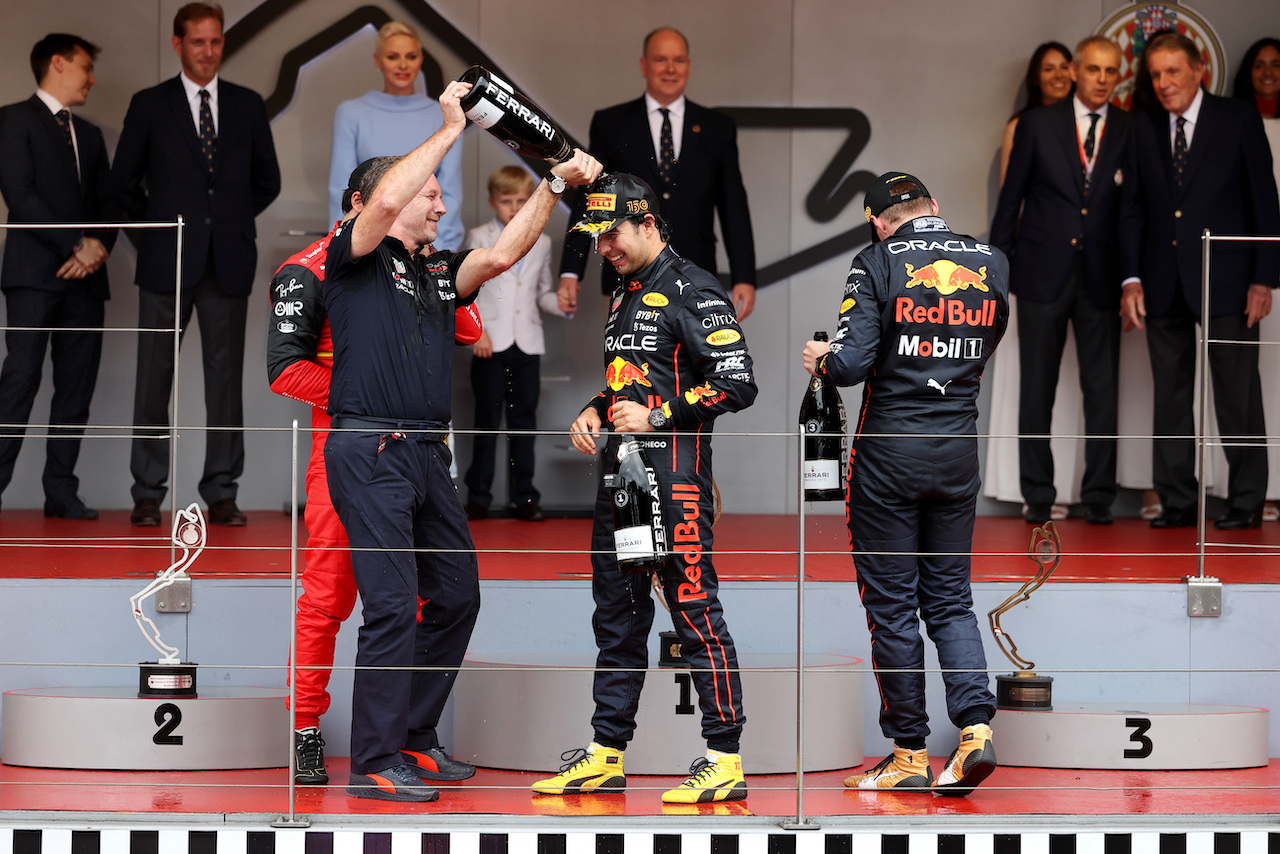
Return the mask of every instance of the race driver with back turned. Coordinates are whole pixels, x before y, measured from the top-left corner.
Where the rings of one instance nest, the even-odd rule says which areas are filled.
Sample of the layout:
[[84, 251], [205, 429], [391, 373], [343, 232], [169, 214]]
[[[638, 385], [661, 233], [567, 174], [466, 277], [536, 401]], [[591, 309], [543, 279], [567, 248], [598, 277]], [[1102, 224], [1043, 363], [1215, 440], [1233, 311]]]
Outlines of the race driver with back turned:
[[[833, 342], [807, 341], [802, 358], [807, 372], [845, 387], [865, 381], [861, 416], [849, 463], [848, 519], [860, 593], [872, 639], [872, 656], [881, 697], [880, 728], [894, 743], [894, 752], [868, 771], [847, 778], [846, 787], [926, 791], [941, 795], [965, 796], [997, 767], [990, 722], [995, 711], [978, 624], [971, 605], [970, 560], [977, 494], [980, 486], [976, 428], [981, 371], [1005, 332], [1008, 316], [1008, 263], [1001, 251], [951, 231], [923, 184], [911, 175], [890, 172], [878, 177], [866, 193], [866, 214], [879, 240], [855, 257], [842, 298], [838, 331]], [[960, 731], [959, 745], [935, 780], [926, 752], [925, 657], [918, 624], [923, 618], [943, 672], [949, 718]]]
[[[710, 439], [716, 417], [749, 407], [757, 395], [752, 361], [732, 306], [715, 277], [675, 253], [667, 244], [667, 232], [653, 189], [634, 175], [618, 173], [601, 177], [589, 187], [585, 216], [573, 229], [596, 236], [597, 250], [619, 274], [604, 332], [605, 388], [591, 400], [569, 429], [575, 449], [595, 455], [602, 425], [611, 423], [615, 434], [652, 434], [639, 440], [655, 470], [664, 522], [672, 547], [667, 566], [658, 575], [699, 699], [707, 754], [696, 759], [684, 784], [661, 795], [665, 803], [692, 804], [745, 799], [747, 792], [739, 749], [744, 717], [735, 645], [724, 621], [712, 559], [714, 500]], [[599, 650], [593, 684], [593, 739], [587, 748], [566, 752], [560, 775], [534, 783], [533, 792], [544, 795], [620, 792], [626, 787], [622, 754], [635, 732], [637, 708], [648, 662], [647, 642], [655, 611], [648, 574], [622, 574], [615, 559], [611, 497], [602, 480], [597, 492], [592, 533], [593, 630]], [[616, 454], [618, 438], [606, 442], [602, 463]]]

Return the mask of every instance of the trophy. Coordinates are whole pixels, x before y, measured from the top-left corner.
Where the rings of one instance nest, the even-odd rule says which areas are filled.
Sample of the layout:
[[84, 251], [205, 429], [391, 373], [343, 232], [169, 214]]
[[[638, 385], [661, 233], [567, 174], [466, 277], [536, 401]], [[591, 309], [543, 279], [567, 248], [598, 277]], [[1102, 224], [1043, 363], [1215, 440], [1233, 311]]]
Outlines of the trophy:
[[1018, 591], [988, 613], [989, 622], [994, 636], [1002, 651], [1018, 669], [1016, 673], [997, 676], [997, 709], [1052, 711], [1052, 677], [1039, 675], [1034, 671], [1035, 663], [1020, 656], [1016, 645], [1009, 633], [1000, 626], [1000, 617], [1019, 603], [1027, 601], [1032, 593], [1047, 581], [1056, 569], [1061, 559], [1061, 541], [1055, 525], [1050, 521], [1033, 530], [1028, 550], [1029, 557], [1038, 567], [1036, 574], [1025, 582]]
[[156, 662], [145, 661], [140, 663], [139, 697], [197, 698], [197, 665], [193, 662], [181, 662], [178, 649], [163, 642], [158, 627], [142, 610], [142, 602], [180, 581], [191, 582], [187, 570], [202, 552], [206, 544], [206, 524], [197, 502], [175, 514], [171, 537], [174, 547], [181, 550], [181, 556], [139, 592], [130, 598], [134, 620], [146, 639], [161, 655]]

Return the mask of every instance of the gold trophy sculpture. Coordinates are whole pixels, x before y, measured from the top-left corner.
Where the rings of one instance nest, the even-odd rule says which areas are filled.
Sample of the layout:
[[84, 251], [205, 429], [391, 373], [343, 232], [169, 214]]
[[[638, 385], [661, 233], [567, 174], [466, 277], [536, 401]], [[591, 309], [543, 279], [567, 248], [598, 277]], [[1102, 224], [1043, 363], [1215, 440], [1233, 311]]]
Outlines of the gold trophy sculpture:
[[1016, 673], [997, 676], [997, 709], [1052, 711], [1052, 677], [1036, 675], [1035, 663], [1021, 657], [1011, 636], [1000, 626], [1000, 616], [1020, 603], [1027, 601], [1031, 594], [1051, 577], [1061, 560], [1061, 540], [1053, 522], [1049, 521], [1033, 530], [1028, 550], [1029, 558], [1040, 567], [1036, 574], [1025, 582], [1018, 591], [988, 613], [989, 622], [994, 636], [1002, 651], [1018, 669]]

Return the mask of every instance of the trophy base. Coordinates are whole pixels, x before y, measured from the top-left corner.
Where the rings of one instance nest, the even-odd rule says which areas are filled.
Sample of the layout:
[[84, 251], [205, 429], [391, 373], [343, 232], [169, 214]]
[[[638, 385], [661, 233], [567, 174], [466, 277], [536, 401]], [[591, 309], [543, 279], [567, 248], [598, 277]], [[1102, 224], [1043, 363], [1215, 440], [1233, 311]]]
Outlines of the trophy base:
[[154, 662], [140, 662], [140, 669], [138, 698], [179, 698], [186, 699], [197, 698], [197, 667], [195, 663], [185, 662], [178, 664], [162, 664]]
[[1052, 711], [1052, 687], [1053, 677], [1037, 675], [1033, 672], [1026, 671], [1017, 673], [997, 676], [997, 709]]
[[689, 668], [689, 664], [682, 654], [682, 647], [680, 639], [677, 633], [673, 631], [661, 631], [659, 635], [659, 666], [669, 668]]

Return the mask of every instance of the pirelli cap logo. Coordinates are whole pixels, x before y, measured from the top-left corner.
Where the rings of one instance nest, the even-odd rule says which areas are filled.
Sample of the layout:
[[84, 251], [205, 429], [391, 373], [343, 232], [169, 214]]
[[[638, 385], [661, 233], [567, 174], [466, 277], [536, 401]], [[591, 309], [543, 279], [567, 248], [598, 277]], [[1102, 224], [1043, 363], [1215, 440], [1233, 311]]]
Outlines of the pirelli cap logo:
[[586, 211], [601, 211], [612, 212], [616, 209], [617, 195], [608, 193], [593, 193], [588, 195]]
[[905, 287], [910, 288], [918, 286], [934, 289], [946, 296], [958, 291], [970, 288], [986, 292], [990, 289], [985, 283], [987, 267], [983, 266], [976, 273], [970, 269], [945, 259], [940, 259], [917, 270], [911, 263], [905, 263], [905, 271], [908, 277]]

